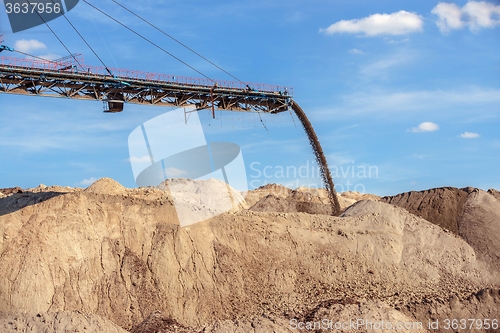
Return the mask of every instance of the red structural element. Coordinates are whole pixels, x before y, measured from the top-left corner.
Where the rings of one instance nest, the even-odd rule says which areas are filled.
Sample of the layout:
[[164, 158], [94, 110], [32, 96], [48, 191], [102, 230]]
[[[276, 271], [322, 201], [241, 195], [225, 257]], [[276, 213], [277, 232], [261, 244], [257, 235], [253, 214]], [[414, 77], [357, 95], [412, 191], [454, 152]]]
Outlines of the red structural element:
[[[242, 90], [249, 90], [278, 93], [283, 93], [292, 96], [294, 91], [289, 87], [258, 83], [244, 82], [221, 80], [213, 80], [206, 78], [197, 78], [133, 70], [116, 68], [110, 68], [111, 73], [116, 77], [124, 80], [131, 79], [152, 82], [169, 83], [182, 85], [201, 86], [211, 88], [215, 85], [220, 89], [222, 88]], [[26, 69], [33, 69], [53, 71], [60, 71], [71, 72], [96, 77], [111, 77], [105, 67], [84, 65], [84, 60], [83, 55], [77, 55], [75, 59], [70, 57], [60, 61], [47, 61], [29, 58], [0, 57], [0, 65]]]

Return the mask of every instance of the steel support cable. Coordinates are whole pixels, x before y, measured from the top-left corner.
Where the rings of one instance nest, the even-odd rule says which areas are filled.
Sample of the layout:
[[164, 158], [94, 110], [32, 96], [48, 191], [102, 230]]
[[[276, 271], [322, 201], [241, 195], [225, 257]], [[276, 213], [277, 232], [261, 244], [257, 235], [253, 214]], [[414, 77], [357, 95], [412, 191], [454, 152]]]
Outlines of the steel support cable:
[[[87, 46], [93, 53], [98, 59], [105, 68], [108, 73], [112, 76], [113, 76], [112, 72], [109, 69], [104, 62], [99, 56], [96, 52], [90, 45], [87, 41], [80, 33], [78, 30], [71, 22], [67, 17], [66, 15], [62, 15], [71, 26], [74, 30], [84, 42]], [[51, 0], [54, 5], [57, 4], [53, 1], [55, 0]]]
[[[128, 12], [141, 20], [157, 30], [163, 34], [177, 43], [181, 45], [199, 57], [228, 75], [240, 83], [247, 84], [235, 76], [227, 71], [223, 68], [211, 61], [182, 42], [164, 31], [159, 28], [141, 16], [137, 14], [120, 3], [115, 0], [111, 0], [116, 4], [124, 9]], [[260, 123], [261, 122], [268, 134], [269, 132], [259, 112]], [[212, 109], [212, 114], [215, 119], [215, 114]], [[187, 65], [192, 69], [192, 66]], [[182, 62], [186, 65], [188, 64]], [[84, 2], [88, 1], [83, 0]], [[213, 109], [213, 104], [212, 107]]]
[[45, 62], [53, 63], [55, 64], [59, 64], [59, 62], [55, 61], [54, 61], [37, 56], [30, 54], [14, 49], [12, 49], [12, 52], [18, 53], [29, 57], [44, 61]]
[[41, 60], [47, 62], [59, 64], [58, 62], [50, 60], [40, 57], [29, 54], [18, 50], [16, 50], [14, 48], [13, 52], [17, 53], [30, 57]]
[[[64, 43], [58, 36], [55, 32], [48, 24], [43, 18], [38, 11], [39, 10], [35, 10], [35, 11], [40, 18], [49, 29], [56, 38], [62, 45], [66, 50], [73, 58], [80, 67], [84, 70], [86, 70], [85, 69], [76, 58], [73, 54]], [[31, 0], [25, 0], [30, 6], [32, 5], [30, 1]]]
[[101, 13], [111, 19], [125, 28], [143, 39], [172, 57], [194, 71], [211, 81], [215, 83], [216, 81], [212, 79], [200, 71], [195, 68], [174, 55], [144, 36], [134, 30], [116, 19], [95, 6], [85, 0], [81, 0], [85, 3]]
[[188, 46], [169, 34], [159, 28], [144, 18], [134, 12], [117, 1], [116, 0], [112, 0], [113, 2], [141, 20], [163, 34], [179, 44], [193, 53], [199, 57], [212, 65], [223, 72], [241, 83], [245, 83], [244, 82], [233, 75], [205, 57]]

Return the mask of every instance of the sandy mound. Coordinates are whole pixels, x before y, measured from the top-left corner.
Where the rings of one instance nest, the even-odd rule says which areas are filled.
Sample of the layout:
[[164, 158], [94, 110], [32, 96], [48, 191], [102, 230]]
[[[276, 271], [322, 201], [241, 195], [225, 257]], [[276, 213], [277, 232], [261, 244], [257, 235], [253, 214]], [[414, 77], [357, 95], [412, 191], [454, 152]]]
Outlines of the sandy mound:
[[363, 193], [351, 191], [346, 191], [348, 192], [343, 192], [339, 194], [342, 198], [354, 200], [355, 202], [363, 200], [367, 200], [378, 201], [381, 199], [379, 196], [372, 194]]
[[0, 313], [0, 331], [4, 333], [27, 332], [46, 333], [86, 332], [91, 333], [99, 332], [114, 333], [126, 333], [128, 332], [109, 321], [96, 315], [90, 314], [88, 315], [76, 312], [60, 312], [58, 313], [42, 313], [30, 315], [26, 314], [12, 314]]
[[112, 179], [108, 178], [101, 178], [85, 189], [86, 192], [93, 193], [105, 194], [109, 195], [122, 194], [125, 192], [126, 188], [124, 187], [119, 183]]
[[171, 195], [175, 195], [179, 200], [183, 200], [192, 205], [197, 206], [208, 204], [220, 205], [229, 197], [234, 205], [239, 209], [248, 209], [249, 207], [243, 195], [226, 183], [217, 179], [211, 178], [207, 180], [195, 180], [180, 178], [176, 178], [174, 179], [168, 179], [158, 186], [158, 188], [169, 192]]
[[[186, 327], [158, 312], [153, 313], [139, 325], [132, 329], [130, 333], [148, 333], [152, 332], [173, 333], [196, 333], [203, 332], [212, 333], [241, 332], [265, 332], [286, 333], [297, 332], [301, 326], [303, 331], [326, 332], [347, 332], [339, 327], [351, 324], [352, 331], [366, 333], [392, 331], [396, 331], [389, 328], [397, 323], [406, 323], [406, 329], [400, 329], [399, 331], [419, 333], [434, 332], [444, 332], [448, 330], [427, 330], [430, 320], [434, 322], [438, 319], [441, 323], [450, 318], [498, 318], [500, 314], [500, 290], [485, 289], [471, 295], [465, 299], [461, 300], [454, 295], [446, 299], [440, 298], [427, 298], [420, 302], [412, 303], [402, 309], [398, 307], [394, 308], [381, 301], [356, 301], [348, 299], [330, 300], [324, 301], [299, 317], [291, 318], [281, 318], [273, 316], [264, 315], [251, 319], [218, 321], [212, 325], [200, 327]], [[356, 320], [362, 318], [362, 323]], [[385, 329], [376, 329], [381, 327]]]
[[[280, 212], [284, 213], [301, 212], [313, 214], [331, 215], [331, 205], [329, 201], [328, 194], [326, 190], [322, 188], [314, 188], [300, 187], [295, 190], [292, 190], [280, 185], [274, 184], [270, 184], [249, 192], [247, 198], [247, 202], [253, 202], [250, 209], [254, 211], [267, 212]], [[371, 199], [376, 199], [380, 198], [373, 195], [367, 195], [356, 192], [345, 192], [347, 193], [337, 194], [338, 200], [342, 211], [356, 202], [360, 200]]]
[[[308, 313], [302, 322], [309, 323], [312, 328], [315, 323], [322, 323], [322, 326], [315, 324], [323, 329], [317, 330], [310, 329], [307, 331], [324, 332], [360, 332], [364, 333], [383, 332], [400, 332], [423, 333], [428, 333], [427, 326], [427, 321], [420, 322], [411, 316], [397, 310], [380, 301], [366, 301], [360, 302], [347, 300], [335, 302], [331, 300], [322, 303]], [[400, 329], [391, 329], [391, 324], [397, 325], [395, 323], [407, 323], [407, 327]], [[342, 330], [340, 325], [344, 324], [345, 322], [354, 326], [347, 326], [351, 330]], [[363, 320], [359, 323], [357, 319]], [[329, 320], [325, 322], [325, 318]]]
[[500, 268], [500, 201], [488, 193], [481, 190], [475, 189], [468, 197], [459, 220], [459, 235], [467, 241], [475, 250], [478, 258], [490, 263], [491, 267], [498, 269]]
[[[357, 192], [351, 191], [345, 192], [337, 193], [338, 200], [342, 210], [343, 211], [348, 207], [357, 202], [363, 200], [371, 200], [376, 201], [380, 200], [380, 197], [372, 194], [368, 194]], [[319, 197], [322, 203], [328, 203], [328, 194], [325, 188], [317, 188], [299, 187], [295, 191], [310, 193], [311, 195]]]
[[270, 194], [260, 200], [250, 208], [252, 211], [267, 212], [281, 212], [285, 213], [300, 212], [311, 214], [316, 214], [331, 215], [331, 206], [325, 203], [312, 201], [312, 198], [306, 198], [302, 195], [296, 195], [303, 193], [297, 192], [293, 193], [289, 196], [284, 198]]
[[0, 189], [0, 195], [5, 196], [11, 195], [12, 194], [21, 193], [24, 191], [19, 187], [16, 187], [12, 188], [6, 188]]
[[[438, 320], [442, 323], [451, 318], [461, 319], [465, 318], [488, 319], [492, 318], [496, 319], [500, 318], [500, 290], [496, 289], [484, 289], [469, 295], [471, 296], [462, 299], [454, 295], [447, 297], [443, 297], [427, 298], [421, 301], [410, 304], [402, 311], [420, 320], [425, 323], [429, 320], [435, 321]], [[497, 332], [500, 330], [491, 328], [489, 330], [481, 329], [481, 325], [477, 328], [473, 326], [472, 329], [459, 330], [458, 332]], [[437, 332], [450, 332], [451, 330], [442, 329]], [[431, 330], [431, 332], [436, 332], [436, 330]]]
[[174, 203], [178, 219], [181, 226], [188, 226], [206, 220], [223, 213], [228, 212], [233, 212], [248, 208], [247, 204], [240, 192], [234, 189], [226, 183], [216, 179], [202, 180], [180, 179], [169, 179], [158, 186], [168, 192]]
[[195, 329], [190, 328], [180, 324], [176, 320], [169, 318], [165, 317], [158, 311], [151, 314], [141, 323], [135, 327], [130, 330], [131, 333], [149, 333], [153, 332], [172, 333], [198, 333], [199, 331]]
[[[392, 205], [371, 201], [362, 201], [352, 206], [339, 218], [321, 215], [245, 211], [240, 208], [186, 228], [179, 228], [175, 201], [171, 194], [157, 189], [125, 189], [114, 181], [103, 179], [92, 185], [97, 191], [54, 187], [42, 187], [11, 194], [0, 201], [0, 311], [27, 312], [41, 315], [0, 316], [0, 331], [12, 332], [13, 323], [20, 328], [33, 327], [51, 332], [52, 327], [71, 330], [116, 332], [107, 319], [135, 333], [149, 332], [154, 329], [170, 332], [291, 332], [290, 320], [308, 321], [326, 318], [411, 319], [426, 322], [430, 318], [499, 317], [500, 293], [499, 261], [500, 248], [498, 239], [500, 203], [491, 191], [437, 189], [435, 195], [420, 201], [421, 211], [430, 212], [425, 203], [431, 203], [449, 221], [458, 214], [457, 230], [460, 237]], [[282, 189], [278, 186], [268, 186], [268, 190], [286, 193], [285, 197], [270, 194], [255, 203], [277, 207], [282, 211], [308, 210], [301, 203], [313, 206], [326, 197], [321, 189]], [[179, 194], [199, 191], [205, 187], [218, 191], [229, 191], [222, 182], [175, 180], [167, 185], [180, 185]], [[359, 194], [349, 193], [353, 201], [363, 197]], [[448, 208], [438, 198], [451, 203]], [[114, 193], [97, 197], [95, 193]], [[75, 311], [96, 315], [84, 316]], [[464, 202], [461, 194], [468, 191]]]
[[499, 237], [500, 223], [500, 201], [494, 197], [496, 190], [486, 192], [478, 189], [468, 188], [461, 189], [451, 188], [439, 188], [426, 191], [405, 193], [392, 197], [384, 197], [382, 200], [402, 207], [413, 213], [455, 233], [467, 241], [474, 249], [478, 257], [487, 262], [493, 267], [500, 267], [500, 241]]
[[[64, 193], [41, 202], [23, 206], [0, 217], [0, 311], [39, 313], [69, 311], [79, 311], [99, 315], [126, 329], [136, 327], [157, 310], [184, 327], [244, 331], [253, 324], [267, 331], [273, 321], [280, 322], [295, 318], [306, 319], [313, 309], [328, 301], [332, 304], [343, 304], [347, 299], [354, 302], [380, 301], [392, 308], [406, 308], [437, 296], [447, 299], [455, 295], [462, 301], [482, 289], [500, 284], [500, 278], [477, 258], [473, 248], [460, 238], [400, 208], [378, 202], [362, 201], [348, 209], [342, 217], [296, 213], [269, 213], [238, 211], [222, 214], [205, 222], [182, 228], [177, 223], [174, 202], [162, 191], [151, 189], [126, 190], [122, 195], [97, 196], [89, 190]], [[3, 198], [0, 202], [8, 201], [22, 193]]]
[[245, 192], [245, 197], [246, 201], [250, 207], [256, 204], [260, 200], [270, 194], [280, 198], [286, 198], [292, 191], [291, 189], [279, 184], [266, 184], [256, 189]]
[[383, 197], [380, 201], [399, 206], [405, 208], [410, 212], [457, 234], [458, 230], [459, 218], [462, 214], [465, 203], [469, 194], [474, 189], [470, 188], [459, 189], [451, 187], [446, 187], [442, 188], [438, 188], [417, 192], [414, 191], [400, 194], [395, 196], [391, 196]]
[[34, 193], [23, 191], [25, 192], [8, 195], [9, 196], [0, 197], [0, 216], [15, 212], [25, 207], [38, 204], [42, 202], [66, 193], [64, 192], [48, 192]]
[[493, 196], [498, 200], [500, 200], [500, 191], [498, 191], [494, 189], [490, 189], [489, 188], [488, 193]]
[[296, 332], [296, 329], [291, 329], [290, 320], [264, 315], [252, 319], [236, 320], [227, 320], [217, 321], [212, 325], [196, 327], [187, 327], [170, 318], [166, 317], [159, 312], [154, 312], [140, 324], [132, 329], [130, 333], [149, 333], [153, 332], [170, 333], [225, 333], [229, 332], [240, 333], [256, 332], [263, 333], [271, 332], [278, 333], [287, 333]]
[[267, 212], [297, 212], [296, 205], [286, 200], [285, 198], [279, 197], [275, 195], [270, 194], [259, 200], [256, 204], [249, 208], [254, 211]]
[[43, 184], [41, 184], [37, 187], [24, 190], [25, 193], [31, 193], [29, 194], [36, 193], [53, 192], [64, 193], [73, 192], [77, 192], [82, 190], [82, 188], [73, 188], [69, 186], [56, 186], [58, 185], [47, 186]]

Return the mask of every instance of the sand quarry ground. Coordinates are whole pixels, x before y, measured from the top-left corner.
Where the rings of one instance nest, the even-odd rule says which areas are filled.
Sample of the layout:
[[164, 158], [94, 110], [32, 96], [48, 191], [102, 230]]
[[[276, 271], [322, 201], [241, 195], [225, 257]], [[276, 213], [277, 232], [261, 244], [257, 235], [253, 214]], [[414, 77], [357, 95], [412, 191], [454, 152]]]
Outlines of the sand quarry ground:
[[[440, 188], [383, 198], [355, 193], [344, 193], [338, 197], [344, 212], [340, 217], [329, 216], [328, 198], [323, 190], [299, 189], [291, 190], [278, 185], [269, 185], [246, 193], [246, 199], [229, 211], [197, 224], [180, 228], [171, 193], [157, 188], [127, 189], [110, 179], [102, 179], [85, 189], [40, 186], [34, 189], [3, 189], [0, 194], [0, 332], [129, 332], [133, 333], [174, 332], [295, 332], [299, 331], [330, 332], [500, 332], [494, 324], [500, 317], [500, 193], [494, 190]], [[447, 329], [447, 319], [479, 319], [473, 322]], [[389, 331], [387, 324], [405, 323], [407, 327]], [[208, 182], [194, 182], [189, 186], [203, 188]], [[338, 325], [360, 320], [358, 327]], [[186, 199], [187, 205], [199, 210], [193, 202]]]

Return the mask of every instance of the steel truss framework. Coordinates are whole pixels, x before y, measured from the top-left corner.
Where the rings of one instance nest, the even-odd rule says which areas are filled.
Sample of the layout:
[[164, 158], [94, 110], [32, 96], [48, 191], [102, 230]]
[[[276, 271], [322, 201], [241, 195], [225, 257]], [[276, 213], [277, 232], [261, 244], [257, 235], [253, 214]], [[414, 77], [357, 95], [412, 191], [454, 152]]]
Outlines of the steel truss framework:
[[[125, 75], [105, 75], [99, 72], [99, 68], [85, 67], [85, 71], [77, 70], [74, 64], [61, 63], [57, 65], [33, 61], [26, 65], [26, 60], [11, 58], [7, 62], [4, 57], [0, 63], [0, 92], [14, 94], [55, 97], [88, 100], [107, 101], [109, 105], [120, 105], [123, 110], [123, 103], [176, 107], [194, 107], [199, 110], [204, 109], [217, 109], [235, 111], [247, 111], [277, 113], [289, 110], [292, 104], [291, 90], [285, 87], [267, 86], [272, 88], [265, 89], [263, 85], [255, 87], [248, 84], [200, 79], [193, 79], [164, 75], [160, 78], [157, 74], [137, 72], [128, 71]], [[136, 75], [126, 75], [133, 72]], [[119, 107], [114, 111], [121, 111]]]

